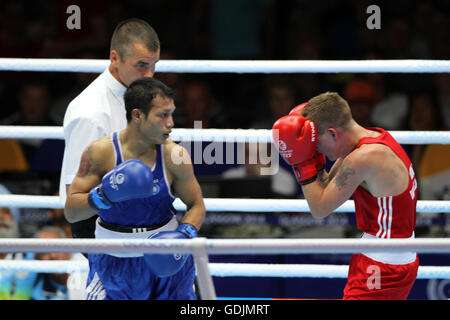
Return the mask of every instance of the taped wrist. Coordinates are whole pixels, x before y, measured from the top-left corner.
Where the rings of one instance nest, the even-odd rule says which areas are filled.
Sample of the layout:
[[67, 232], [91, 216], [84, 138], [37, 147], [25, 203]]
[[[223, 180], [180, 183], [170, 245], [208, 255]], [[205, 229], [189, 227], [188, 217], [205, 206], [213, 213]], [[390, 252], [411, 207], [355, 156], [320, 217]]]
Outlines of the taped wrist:
[[187, 223], [182, 223], [184, 224], [179, 225], [176, 231], [180, 232], [190, 239], [195, 238], [198, 236], [198, 232], [195, 226], [191, 224]]
[[110, 209], [113, 205], [113, 204], [106, 196], [103, 192], [103, 190], [100, 185], [91, 190], [91, 191], [88, 196], [88, 202], [91, 208], [98, 211]]
[[316, 164], [314, 159], [311, 159], [294, 166], [293, 165], [293, 170], [296, 178], [298, 182], [302, 185], [305, 185], [314, 182], [317, 178], [317, 171]]

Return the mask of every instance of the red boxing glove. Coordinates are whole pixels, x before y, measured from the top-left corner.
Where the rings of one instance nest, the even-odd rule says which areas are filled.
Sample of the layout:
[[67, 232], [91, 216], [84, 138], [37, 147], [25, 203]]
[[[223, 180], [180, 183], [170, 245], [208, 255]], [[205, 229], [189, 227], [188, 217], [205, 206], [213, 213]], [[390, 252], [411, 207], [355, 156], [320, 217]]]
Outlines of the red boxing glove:
[[300, 115], [300, 114], [303, 109], [307, 104], [309, 102], [305, 102], [303, 103], [302, 103], [293, 108], [289, 113], [289, 115], [295, 114]]
[[325, 169], [326, 163], [326, 159], [324, 155], [325, 154], [319, 153], [321, 152], [316, 151], [314, 158], [316, 161], [316, 165], [317, 171], [319, 171]]
[[[325, 169], [326, 164], [326, 160], [324, 155], [321, 153], [317, 151], [314, 157], [314, 158], [316, 161], [316, 165], [317, 171], [319, 171]], [[293, 108], [289, 113], [289, 115], [298, 114], [296, 115], [301, 115], [301, 113], [303, 109], [308, 103], [309, 102], [306, 102], [302, 103]]]
[[293, 166], [294, 172], [297, 180], [300, 184], [304, 185], [314, 181], [317, 177], [317, 170], [316, 165], [317, 159], [314, 157], [316, 153], [317, 135], [315, 124], [311, 121], [297, 114], [292, 114], [283, 117], [277, 120], [272, 127], [273, 139], [276, 146], [280, 154], [287, 163]]

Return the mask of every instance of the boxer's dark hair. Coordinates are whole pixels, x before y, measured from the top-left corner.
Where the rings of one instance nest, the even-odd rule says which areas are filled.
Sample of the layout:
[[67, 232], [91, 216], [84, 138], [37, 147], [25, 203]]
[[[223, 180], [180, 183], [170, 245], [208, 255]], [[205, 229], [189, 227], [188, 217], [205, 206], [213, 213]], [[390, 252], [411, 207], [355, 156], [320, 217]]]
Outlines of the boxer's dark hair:
[[174, 98], [174, 91], [163, 83], [157, 79], [148, 77], [144, 77], [133, 81], [130, 85], [126, 90], [124, 95], [124, 99], [126, 111], [126, 117], [128, 122], [130, 122], [132, 118], [131, 112], [135, 109], [140, 109], [146, 116], [152, 107], [152, 102], [155, 97], [159, 95], [163, 97]]
[[110, 46], [110, 50], [116, 50], [122, 60], [131, 54], [132, 44], [138, 42], [144, 44], [149, 51], [156, 52], [160, 47], [160, 41], [156, 32], [146, 21], [136, 18], [132, 18], [123, 21], [118, 24], [115, 29], [112, 36]]

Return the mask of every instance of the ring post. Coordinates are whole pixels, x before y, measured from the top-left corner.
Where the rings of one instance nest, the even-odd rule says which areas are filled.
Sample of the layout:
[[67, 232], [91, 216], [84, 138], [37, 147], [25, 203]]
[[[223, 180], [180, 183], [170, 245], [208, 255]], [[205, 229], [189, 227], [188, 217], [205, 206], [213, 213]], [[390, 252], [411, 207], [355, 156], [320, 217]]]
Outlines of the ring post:
[[202, 300], [216, 300], [216, 294], [214, 286], [208, 265], [209, 263], [208, 256], [206, 252], [206, 238], [202, 237], [192, 239], [192, 247], [193, 255], [198, 277], [198, 283], [200, 292], [200, 296]]

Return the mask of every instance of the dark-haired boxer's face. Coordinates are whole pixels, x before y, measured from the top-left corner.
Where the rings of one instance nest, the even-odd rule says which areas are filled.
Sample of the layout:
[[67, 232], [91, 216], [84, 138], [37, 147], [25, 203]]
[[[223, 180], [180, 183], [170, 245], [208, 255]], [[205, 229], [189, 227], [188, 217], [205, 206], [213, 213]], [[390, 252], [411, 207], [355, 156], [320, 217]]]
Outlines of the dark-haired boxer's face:
[[146, 118], [143, 122], [141, 126], [141, 131], [145, 136], [151, 143], [161, 144], [165, 142], [169, 137], [169, 135], [174, 125], [173, 117], [172, 117], [175, 107], [173, 99], [166, 97], [158, 95], [153, 100], [153, 104]]
[[125, 86], [127, 87], [136, 79], [144, 77], [153, 77], [156, 63], [159, 61], [160, 55], [160, 50], [153, 52], [147, 49], [146, 46], [138, 42], [133, 44], [130, 55], [128, 55], [121, 59], [118, 53], [114, 50], [112, 51], [110, 56], [111, 64], [111, 72], [114, 77]]

